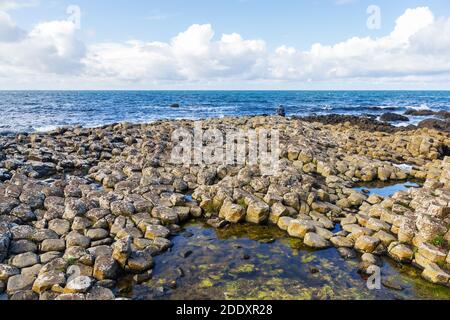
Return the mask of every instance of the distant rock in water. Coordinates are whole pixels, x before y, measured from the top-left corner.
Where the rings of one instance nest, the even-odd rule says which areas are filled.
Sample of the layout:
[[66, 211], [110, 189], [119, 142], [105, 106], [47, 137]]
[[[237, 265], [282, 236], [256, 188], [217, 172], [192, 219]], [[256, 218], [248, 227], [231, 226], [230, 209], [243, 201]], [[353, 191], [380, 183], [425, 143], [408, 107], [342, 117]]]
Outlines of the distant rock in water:
[[177, 103], [173, 103], [175, 104], [171, 104], [170, 107], [171, 108], [180, 108], [180, 105]]
[[405, 121], [409, 121], [409, 118], [405, 116], [396, 113], [392, 113], [388, 112], [389, 113], [383, 113], [385, 114], [381, 115], [380, 120], [386, 122], [390, 122]]
[[406, 115], [417, 116], [435, 116], [444, 119], [450, 119], [450, 112], [442, 110], [441, 111], [423, 110], [417, 110], [409, 109], [411, 110], [407, 110], [404, 114]]
[[419, 129], [420, 128], [424, 128], [435, 129], [441, 131], [450, 132], [450, 119], [445, 120], [433, 119], [427, 119], [422, 121], [418, 124]]
[[450, 112], [446, 111], [442, 111], [444, 110], [440, 111], [439, 111], [435, 113], [435, 115], [441, 118], [446, 119], [450, 119]]
[[292, 119], [300, 119], [307, 122], [319, 122], [326, 125], [331, 125], [348, 123], [359, 127], [365, 131], [375, 131], [392, 133], [396, 132], [413, 130], [417, 130], [417, 128], [425, 128], [434, 129], [439, 131], [450, 132], [450, 119], [443, 120], [437, 119], [427, 119], [420, 122], [417, 126], [410, 124], [406, 126], [394, 126], [387, 122], [382, 122], [370, 117], [331, 114], [329, 115], [314, 115], [303, 117], [293, 116]]
[[286, 111], [284, 106], [280, 105], [277, 110], [277, 114], [278, 116], [285, 117], [286, 115]]
[[295, 116], [292, 118], [298, 118], [308, 122], [319, 122], [323, 124], [330, 125], [348, 123], [355, 125], [366, 131], [393, 132], [411, 130], [418, 129], [412, 125], [404, 127], [396, 127], [386, 122], [381, 122], [372, 117], [364, 117], [349, 115], [345, 115], [331, 114], [329, 115], [313, 115], [305, 117], [299, 117]]
[[416, 116], [427, 116], [434, 115], [435, 113], [434, 111], [430, 110], [421, 110], [409, 109], [404, 113], [405, 115]]

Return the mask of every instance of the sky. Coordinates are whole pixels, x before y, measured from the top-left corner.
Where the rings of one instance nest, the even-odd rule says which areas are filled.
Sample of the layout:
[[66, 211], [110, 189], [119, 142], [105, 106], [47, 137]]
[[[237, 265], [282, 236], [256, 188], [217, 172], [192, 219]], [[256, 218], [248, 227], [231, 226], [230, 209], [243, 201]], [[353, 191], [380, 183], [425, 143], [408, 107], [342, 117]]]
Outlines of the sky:
[[450, 2], [446, 0], [417, 1], [355, 0], [119, 0], [112, 1], [101, 0], [0, 0], [0, 90], [32, 89], [259, 89], [339, 90], [344, 89], [412, 89], [416, 90], [439, 89], [450, 90]]

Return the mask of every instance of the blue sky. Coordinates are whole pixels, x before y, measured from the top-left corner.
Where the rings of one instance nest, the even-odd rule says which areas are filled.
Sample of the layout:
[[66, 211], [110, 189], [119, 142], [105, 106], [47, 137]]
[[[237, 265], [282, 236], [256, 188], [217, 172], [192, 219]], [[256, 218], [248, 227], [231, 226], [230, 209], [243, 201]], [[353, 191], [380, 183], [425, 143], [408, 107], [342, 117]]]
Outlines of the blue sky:
[[[417, 47], [422, 46], [429, 33], [447, 27], [446, 21], [450, 15], [450, 3], [446, 0], [417, 1], [335, 0], [156, 0], [111, 1], [103, 0], [22, 0], [0, 0], [0, 47], [2, 43], [1, 35], [16, 32], [25, 34], [17, 39], [15, 48], [8, 39], [7, 50], [22, 50], [37, 42], [46, 43], [45, 48], [39, 47], [43, 55], [37, 63], [42, 66], [41, 70], [26, 70], [30, 57], [15, 61], [17, 68], [7, 67], [14, 72], [32, 74], [34, 80], [45, 79], [45, 87], [86, 86], [96, 87], [95, 81], [109, 79], [108, 88], [191, 88], [203, 87], [230, 88], [237, 84], [247, 88], [255, 83], [268, 88], [327, 87], [339, 86], [373, 88], [383, 86], [425, 88], [442, 88], [448, 67], [445, 54], [447, 38], [434, 41], [444, 44], [444, 48], [435, 48], [437, 59], [421, 52], [421, 59], [417, 60]], [[406, 30], [416, 19], [424, 21], [422, 36], [407, 35], [410, 47], [406, 53], [412, 60], [400, 70], [394, 65], [391, 69], [371, 67], [363, 72], [353, 72], [356, 67], [347, 65], [357, 55], [360, 65], [367, 65], [375, 49], [383, 56], [392, 55], [399, 48], [378, 40], [390, 35], [396, 27], [396, 21], [410, 9], [427, 8], [410, 14], [409, 22], [403, 23]], [[76, 4], [81, 10], [81, 29], [71, 29], [55, 24], [67, 20], [66, 7]], [[381, 28], [376, 30], [367, 28], [366, 22], [369, 16], [366, 11], [369, 5], [378, 5], [381, 11]], [[343, 44], [347, 50], [358, 52], [360, 46], [368, 46], [367, 50], [344, 57], [336, 47], [331, 54], [327, 47]], [[14, 88], [32, 85], [25, 82], [8, 79], [0, 70], [0, 83]], [[240, 39], [234, 38], [233, 43], [223, 50], [222, 34], [239, 34]], [[427, 66], [429, 58], [434, 62], [432, 70], [412, 70], [411, 65], [420, 62]], [[174, 49], [172, 42], [177, 35], [189, 31], [185, 41]], [[198, 42], [192, 41], [192, 46], [204, 46], [209, 48], [200, 54], [188, 46], [191, 40], [201, 38]], [[149, 48], [145, 45], [157, 41], [171, 48]], [[120, 63], [130, 66], [139, 77], [117, 67]], [[45, 65], [52, 59], [52, 45], [57, 52], [55, 66]], [[320, 53], [316, 55], [311, 46], [320, 42]], [[439, 74], [439, 81], [430, 81], [431, 74]], [[209, 62], [209, 69], [199, 65], [201, 61]], [[361, 40], [353, 45], [348, 41], [356, 37]], [[401, 60], [399, 56], [391, 56], [389, 61]], [[177, 64], [180, 68], [172, 70], [169, 64]], [[157, 65], [165, 65], [161, 70], [153, 71]], [[174, 55], [170, 62], [162, 58]], [[37, 34], [39, 41], [29, 40]], [[5, 26], [2, 32], [2, 11]], [[365, 43], [368, 36], [374, 43]], [[196, 25], [209, 27], [189, 28]], [[428, 12], [434, 16], [431, 22]], [[419, 44], [411, 43], [417, 38]], [[111, 58], [111, 52], [117, 53]], [[326, 72], [326, 77], [319, 76]]]
[[[11, 15], [19, 25], [29, 28], [39, 22], [66, 18], [65, 9], [73, 3], [81, 8], [83, 28], [86, 32], [82, 38], [89, 42], [100, 41], [124, 41], [132, 39], [138, 39], [146, 41], [166, 41], [191, 25], [208, 23], [213, 24], [216, 34], [238, 32], [245, 38], [264, 39], [271, 48], [286, 44], [302, 49], [306, 49], [315, 42], [331, 44], [356, 36], [381, 36], [393, 29], [396, 19], [408, 8], [427, 6], [438, 16], [450, 16], [450, 3], [446, 0], [417, 1], [405, 0], [386, 1], [366, 0], [344, 0], [340, 5], [338, 0], [162, 0], [60, 0], [41, 0], [40, 5], [15, 11]], [[380, 6], [382, 13], [381, 30], [370, 30], [366, 28], [367, 7], [373, 4]], [[95, 31], [94, 37], [89, 31]]]

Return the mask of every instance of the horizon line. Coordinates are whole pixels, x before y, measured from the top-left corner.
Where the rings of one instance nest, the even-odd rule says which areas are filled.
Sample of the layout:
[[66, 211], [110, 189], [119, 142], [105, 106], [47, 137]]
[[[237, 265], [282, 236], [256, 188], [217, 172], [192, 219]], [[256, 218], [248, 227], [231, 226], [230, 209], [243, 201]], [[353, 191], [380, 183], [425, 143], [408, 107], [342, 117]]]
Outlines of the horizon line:
[[193, 92], [197, 91], [208, 92], [218, 91], [223, 92], [248, 92], [250, 91], [257, 92], [310, 92], [315, 91], [332, 92], [359, 91], [386, 92], [397, 92], [401, 91], [414, 92], [418, 92], [422, 91], [429, 92], [450, 92], [450, 89], [0, 89], [0, 92], [39, 92], [47, 91], [60, 92], [104, 92], [108, 91], [125, 92], [161, 92], [165, 91], [174, 92], [188, 91]]

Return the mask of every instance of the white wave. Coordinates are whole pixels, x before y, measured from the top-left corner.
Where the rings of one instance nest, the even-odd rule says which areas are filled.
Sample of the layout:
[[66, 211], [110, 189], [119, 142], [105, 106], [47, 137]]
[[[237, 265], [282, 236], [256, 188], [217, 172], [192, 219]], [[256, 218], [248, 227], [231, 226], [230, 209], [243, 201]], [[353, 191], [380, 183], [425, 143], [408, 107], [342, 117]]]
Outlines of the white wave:
[[408, 173], [412, 172], [413, 166], [406, 164], [394, 164], [394, 166]]
[[427, 110], [431, 110], [431, 108], [426, 104], [422, 104], [419, 106], [408, 106], [405, 108], [419, 111]]
[[42, 125], [44, 126], [34, 127], [33, 128], [35, 132], [47, 132], [55, 130], [61, 127], [62, 126], [54, 125]]
[[407, 126], [416, 124], [418, 123], [414, 123], [411, 121], [407, 121], [409, 122], [394, 122], [390, 123], [392, 126], [397, 127], [407, 127]]
[[401, 107], [394, 105], [381, 105], [379, 106], [373, 106], [367, 108], [369, 109], [398, 109]]

